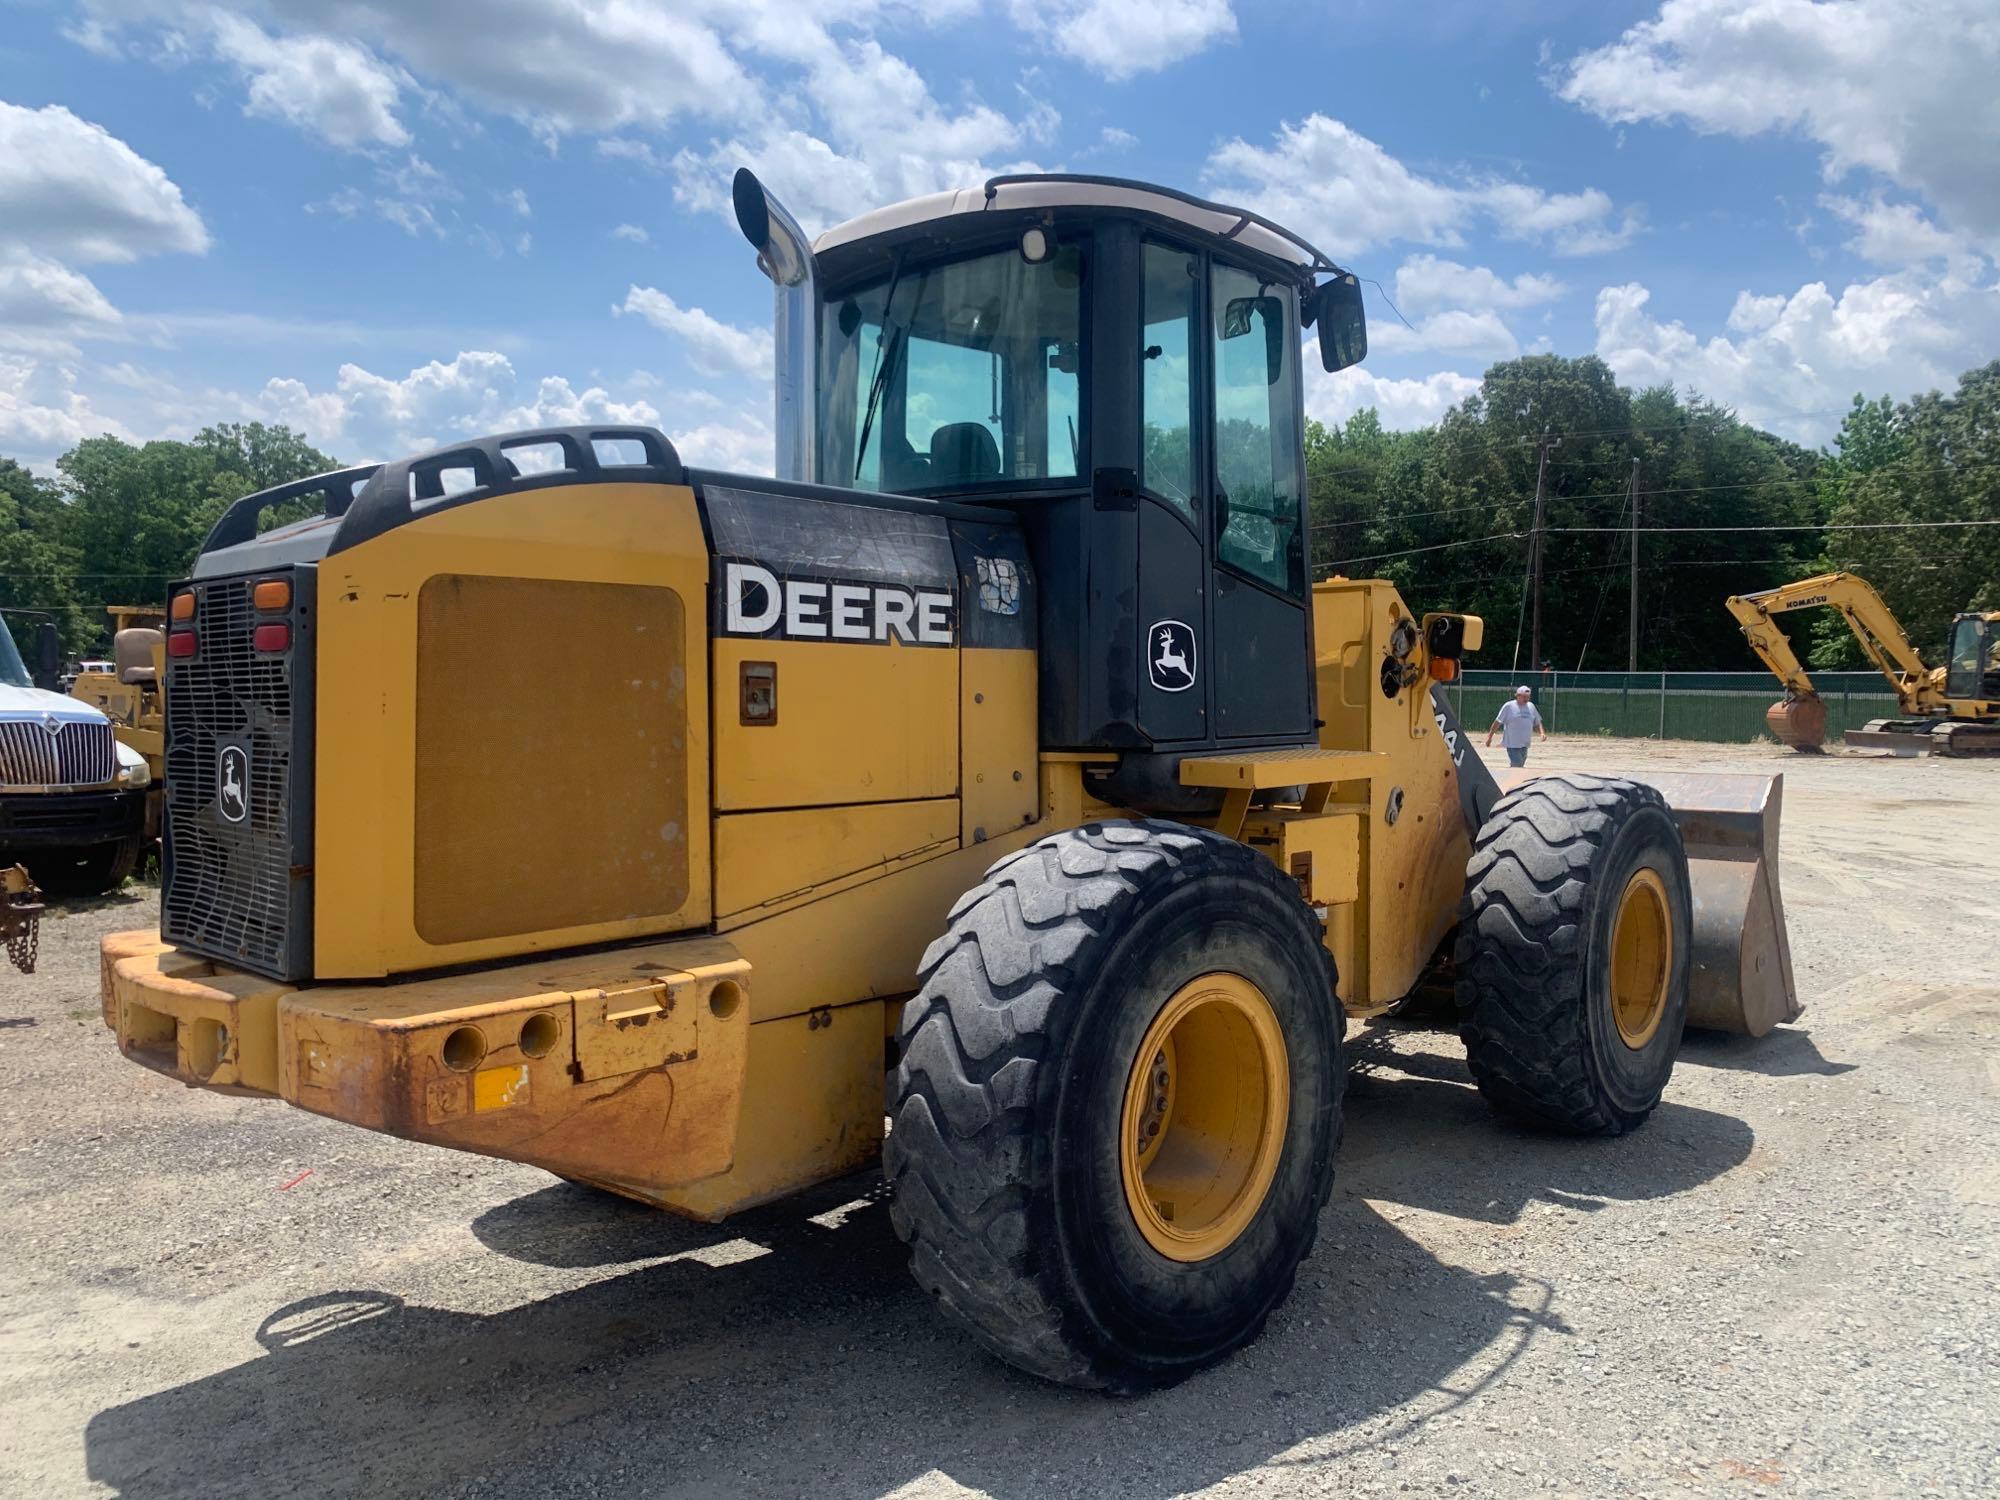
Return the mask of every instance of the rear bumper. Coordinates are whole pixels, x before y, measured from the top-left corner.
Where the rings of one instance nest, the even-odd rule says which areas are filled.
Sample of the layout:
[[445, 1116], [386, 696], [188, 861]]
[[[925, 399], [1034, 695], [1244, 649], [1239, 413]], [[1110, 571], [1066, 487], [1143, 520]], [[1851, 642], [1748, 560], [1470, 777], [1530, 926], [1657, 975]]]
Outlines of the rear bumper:
[[42, 847], [79, 847], [116, 842], [140, 832], [145, 823], [147, 791], [138, 789], [53, 793], [8, 792], [0, 795], [0, 846], [19, 849]]
[[149, 932], [107, 936], [100, 947], [103, 1015], [125, 1057], [194, 1087], [280, 1099], [319, 1114], [394, 1135], [536, 1165], [646, 1199], [728, 1172], [733, 1163], [748, 1052], [750, 967], [726, 941], [709, 937], [399, 985], [302, 988], [243, 973], [176, 951]]

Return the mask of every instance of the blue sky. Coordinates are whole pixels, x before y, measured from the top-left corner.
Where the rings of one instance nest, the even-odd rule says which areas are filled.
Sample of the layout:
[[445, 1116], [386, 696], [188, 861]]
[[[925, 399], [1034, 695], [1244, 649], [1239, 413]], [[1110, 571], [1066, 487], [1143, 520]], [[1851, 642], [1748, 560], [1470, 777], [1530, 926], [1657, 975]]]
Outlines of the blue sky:
[[0, 0], [0, 453], [43, 466], [83, 435], [179, 436], [215, 420], [285, 420], [343, 461], [389, 457], [479, 431], [563, 421], [651, 421], [700, 463], [769, 467], [769, 292], [726, 213], [729, 171], [751, 163], [811, 227], [1003, 169], [1064, 168], [1147, 178], [1265, 209], [1383, 286], [1415, 331], [1370, 290], [1374, 353], [1360, 370], [1312, 378], [1308, 409], [1329, 420], [1372, 405], [1395, 427], [1435, 420], [1495, 359], [1533, 350], [1601, 354], [1627, 383], [1691, 385], [1799, 441], [1827, 441], [1855, 391], [1908, 396], [2000, 354], [2000, 15], [1990, 0], [1351, 1], [1312, 17], [1266, 0], [538, 0]]

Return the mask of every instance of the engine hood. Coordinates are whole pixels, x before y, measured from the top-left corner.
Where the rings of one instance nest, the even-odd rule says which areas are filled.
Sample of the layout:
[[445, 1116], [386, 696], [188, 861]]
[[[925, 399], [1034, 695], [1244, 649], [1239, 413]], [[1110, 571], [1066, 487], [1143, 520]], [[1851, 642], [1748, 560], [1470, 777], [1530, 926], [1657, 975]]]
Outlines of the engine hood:
[[50, 717], [63, 722], [99, 723], [108, 721], [105, 715], [93, 706], [67, 696], [31, 687], [19, 687], [0, 683], [0, 720], [16, 720], [41, 721]]

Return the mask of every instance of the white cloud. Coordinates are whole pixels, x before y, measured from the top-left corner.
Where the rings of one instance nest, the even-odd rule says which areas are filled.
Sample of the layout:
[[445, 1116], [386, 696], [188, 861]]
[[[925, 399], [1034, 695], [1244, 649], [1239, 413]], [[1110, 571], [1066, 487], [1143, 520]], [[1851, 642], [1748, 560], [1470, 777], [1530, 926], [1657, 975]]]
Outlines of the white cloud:
[[621, 223], [610, 231], [610, 236], [615, 239], [640, 245], [651, 244], [650, 234], [642, 227], [626, 223]]
[[1450, 371], [1442, 371], [1420, 378], [1380, 378], [1359, 365], [1330, 374], [1309, 366], [1305, 403], [1308, 416], [1330, 425], [1343, 423], [1356, 412], [1373, 408], [1386, 428], [1403, 430], [1436, 424], [1446, 411], [1480, 390], [1480, 380]]
[[74, 353], [73, 339], [116, 337], [124, 328], [124, 319], [89, 278], [56, 261], [25, 252], [0, 250], [0, 347], [52, 353]]
[[1419, 315], [1443, 308], [1489, 309], [1494, 308], [1523, 309], [1551, 302], [1563, 295], [1568, 288], [1551, 276], [1524, 272], [1510, 281], [1484, 266], [1469, 266], [1425, 253], [1410, 257], [1398, 268], [1394, 280], [1396, 303], [1408, 313]]
[[1057, 51], [1112, 81], [1163, 69], [1237, 35], [1237, 23], [1229, 0], [1012, 0], [1011, 11], [1018, 26], [1047, 40]]
[[412, 81], [405, 72], [380, 60], [363, 45], [329, 36], [271, 36], [249, 20], [217, 10], [207, 16], [217, 53], [243, 70], [247, 85], [246, 111], [291, 123], [339, 147], [402, 146], [411, 138], [395, 113], [403, 87]]
[[1917, 205], [1887, 202], [1879, 195], [1867, 201], [1836, 195], [1822, 195], [1819, 204], [1855, 230], [1847, 248], [1871, 262], [1886, 266], [1907, 267], [1942, 262], [1959, 278], [1972, 279], [1980, 274], [1981, 263], [1968, 235], [1939, 228]]
[[1617, 213], [1610, 197], [1596, 188], [1556, 194], [1526, 184], [1469, 176], [1455, 182], [1422, 175], [1341, 121], [1314, 113], [1296, 124], [1284, 123], [1269, 147], [1234, 138], [1213, 152], [1202, 174], [1222, 198], [1243, 201], [1312, 239], [1333, 255], [1354, 255], [1395, 240], [1457, 247], [1472, 224], [1485, 221], [1505, 238], [1546, 242], [1559, 254], [1595, 253], [1623, 246], [1639, 229], [1635, 212]]
[[[678, 199], [692, 207], [730, 215], [729, 180], [737, 166], [750, 165], [812, 233], [873, 206], [979, 182], [997, 170], [1025, 169], [1031, 164], [992, 158], [1021, 148], [1034, 134], [1039, 116], [1033, 103], [1022, 121], [972, 99], [955, 111], [940, 105], [915, 69], [870, 39], [809, 48], [800, 96], [812, 105], [819, 124], [813, 128], [777, 121], [702, 149], [682, 149], [672, 160]], [[650, 151], [605, 142], [599, 148], [640, 159], [658, 160]]]
[[123, 262], [162, 252], [204, 253], [210, 244], [207, 229], [163, 170], [105, 131], [56, 104], [35, 110], [0, 102], [0, 245], [77, 262]]
[[519, 217], [527, 218], [532, 216], [532, 208], [529, 198], [523, 189], [517, 187], [501, 197], [501, 201], [510, 207]]
[[680, 340], [686, 348], [690, 363], [700, 372], [713, 375], [732, 375], [767, 381], [773, 377], [774, 351], [770, 335], [750, 332], [722, 322], [698, 307], [681, 307], [669, 296], [651, 287], [631, 286], [623, 304], [612, 308], [615, 314], [635, 313], [660, 331]]
[[1389, 354], [1430, 352], [1488, 359], [1507, 358], [1519, 352], [1518, 341], [1497, 314], [1491, 310], [1448, 309], [1420, 320], [1413, 328], [1388, 319], [1375, 319], [1369, 327], [1370, 352]]
[[1802, 135], [1819, 145], [1829, 181], [1855, 170], [1873, 172], [1929, 198], [1953, 224], [1975, 232], [1989, 248], [2000, 243], [2000, 125], [2000, 25], [1991, 0], [1663, 0], [1655, 16], [1626, 30], [1617, 41], [1575, 57], [1556, 81], [1560, 95], [1611, 122], [1682, 121], [1701, 132], [1750, 137], [1774, 130]]
[[[321, 54], [340, 76], [337, 80], [305, 80], [309, 99], [289, 109], [273, 83], [264, 107], [320, 133], [323, 119], [335, 120], [351, 145], [367, 140], [398, 144], [386, 57], [552, 135], [576, 131], [665, 124], [683, 116], [731, 114], [756, 97], [756, 86], [728, 49], [717, 26], [739, 27], [753, 7], [710, 0], [446, 0], [383, 4], [362, 0], [251, 0], [237, 9], [261, 11], [292, 29], [284, 39], [265, 38], [274, 47], [346, 49], [346, 55]], [[118, 23], [149, 21], [167, 29], [167, 35], [207, 35], [224, 54], [233, 25], [261, 29], [199, 0], [86, 0], [98, 38]], [[266, 61], [253, 39], [241, 45], [253, 55], [253, 80], [286, 74], [284, 62]], [[346, 95], [346, 104], [330, 116], [317, 115], [311, 103], [335, 92]]]
[[1657, 320], [1648, 309], [1650, 291], [1636, 283], [1603, 288], [1595, 302], [1596, 351], [1626, 384], [1688, 386], [1736, 410], [1747, 420], [1805, 444], [1829, 442], [1855, 393], [1907, 396], [1925, 389], [1948, 387], [1959, 372], [1985, 359], [2000, 342], [2000, 292], [1954, 279], [1896, 273], [1848, 285], [1836, 297], [1823, 282], [1808, 283], [1789, 295], [1739, 294], [1727, 317], [1730, 334], [1701, 339], [1682, 322]]
[[127, 437], [131, 435], [119, 422], [97, 411], [88, 398], [77, 390], [75, 371], [67, 365], [49, 360], [0, 354], [0, 451], [44, 472], [52, 470], [55, 458], [81, 440], [107, 433]]

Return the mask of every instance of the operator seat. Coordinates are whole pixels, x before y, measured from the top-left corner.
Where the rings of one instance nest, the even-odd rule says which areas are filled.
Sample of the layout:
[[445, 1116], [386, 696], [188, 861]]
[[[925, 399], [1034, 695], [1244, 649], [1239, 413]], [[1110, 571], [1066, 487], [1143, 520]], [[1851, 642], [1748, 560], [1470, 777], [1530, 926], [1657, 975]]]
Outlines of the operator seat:
[[977, 421], [942, 424], [932, 435], [930, 450], [930, 481], [936, 485], [956, 485], [1001, 477], [1001, 463], [997, 443], [990, 429]]

